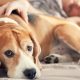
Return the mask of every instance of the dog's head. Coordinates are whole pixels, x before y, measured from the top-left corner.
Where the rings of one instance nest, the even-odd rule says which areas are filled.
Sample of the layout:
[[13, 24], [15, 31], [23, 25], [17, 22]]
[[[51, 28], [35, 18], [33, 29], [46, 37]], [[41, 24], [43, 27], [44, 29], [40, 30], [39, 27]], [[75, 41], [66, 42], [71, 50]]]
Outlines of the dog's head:
[[7, 76], [13, 78], [25, 78], [32, 79], [36, 77], [39, 77], [40, 75], [39, 63], [38, 57], [40, 52], [40, 47], [33, 33], [28, 31], [28, 29], [25, 30], [24, 28], [15, 24], [5, 23], [4, 22], [4, 26], [3, 23], [0, 25], [0, 58], [1, 64], [2, 62], [5, 66], [7, 71]]

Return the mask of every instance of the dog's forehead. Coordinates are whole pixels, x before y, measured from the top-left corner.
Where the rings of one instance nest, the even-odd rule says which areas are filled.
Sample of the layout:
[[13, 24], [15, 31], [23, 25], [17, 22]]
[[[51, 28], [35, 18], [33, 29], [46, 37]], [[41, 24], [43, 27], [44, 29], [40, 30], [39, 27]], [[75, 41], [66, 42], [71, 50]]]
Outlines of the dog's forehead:
[[[0, 45], [0, 49], [2, 49], [4, 46], [7, 47], [10, 45], [11, 46], [10, 44], [14, 44], [13, 43], [15, 44], [16, 42], [14, 37], [11, 31], [6, 28], [5, 29], [7, 30], [4, 30], [0, 31], [0, 43], [1, 41]], [[1, 32], [2, 32], [2, 33], [1, 34]]]
[[[21, 29], [18, 27], [16, 28], [16, 25], [13, 25], [13, 24], [8, 24], [0, 27], [0, 41], [1, 43], [0, 43], [0, 49], [3, 48], [4, 46], [7, 46], [8, 47], [8, 46], [13, 46], [13, 42], [16, 45], [17, 42], [17, 45], [20, 45], [20, 43], [24, 43], [25, 42], [25, 43], [32, 43], [32, 41], [28, 31], [25, 31], [23, 29]], [[10, 28], [10, 26], [13, 26], [13, 28]], [[8, 45], [9, 43], [10, 45]], [[6, 24], [6, 23], [5, 23]], [[14, 47], [13, 48], [14, 48]]]
[[[4, 20], [4, 18], [0, 18], [0, 41], [1, 43], [0, 43], [0, 53], [1, 51], [4, 51], [8, 49], [10, 49], [14, 51], [14, 50], [17, 50], [15, 48], [17, 48], [19, 46], [20, 47], [20, 44], [24, 44], [25, 43], [27, 45], [28, 43], [34, 44], [32, 43], [31, 37], [30, 38], [29, 31], [24, 29], [22, 26], [18, 25], [17, 23], [15, 24], [15, 21], [12, 20], [11, 22], [10, 22], [10, 20], [8, 19], [10, 23], [6, 22], [5, 20], [7, 20], [7, 18], [5, 18], [5, 20]], [[11, 22], [12, 22], [12, 23]], [[16, 51], [15, 52], [16, 52]]]

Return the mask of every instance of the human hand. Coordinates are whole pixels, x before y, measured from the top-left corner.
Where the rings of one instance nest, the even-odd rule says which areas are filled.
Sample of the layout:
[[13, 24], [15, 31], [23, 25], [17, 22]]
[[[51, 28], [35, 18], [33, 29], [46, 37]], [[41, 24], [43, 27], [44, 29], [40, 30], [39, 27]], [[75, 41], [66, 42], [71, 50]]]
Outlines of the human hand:
[[27, 12], [30, 4], [28, 4], [30, 3], [25, 0], [21, 1], [19, 0], [15, 0], [17, 1], [9, 2], [0, 7], [0, 15], [4, 15], [2, 14], [9, 16], [12, 12], [13, 10], [17, 10], [18, 14], [27, 22], [28, 21]]

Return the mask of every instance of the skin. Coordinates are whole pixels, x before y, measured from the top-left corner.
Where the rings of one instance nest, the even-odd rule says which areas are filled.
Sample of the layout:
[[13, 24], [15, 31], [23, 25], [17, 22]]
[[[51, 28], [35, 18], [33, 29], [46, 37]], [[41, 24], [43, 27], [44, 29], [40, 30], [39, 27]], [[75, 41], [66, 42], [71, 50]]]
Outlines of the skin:
[[18, 14], [27, 22], [28, 22], [27, 13], [28, 11], [29, 13], [29, 11], [33, 13], [35, 13], [39, 14], [37, 13], [42, 14], [42, 12], [38, 11], [32, 7], [30, 3], [26, 0], [2, 0], [4, 1], [0, 0], [0, 4], [1, 6], [0, 11], [0, 15], [4, 14], [5, 15], [9, 16], [12, 12], [13, 10], [17, 10]]
[[[17, 11], [20, 15], [27, 22], [27, 16], [26, 17], [27, 10], [29, 6], [29, 3], [27, 1], [24, 0], [24, 1], [21, 1], [19, 0], [18, 2], [17, 0], [3, 0], [4, 1], [0, 0], [0, 5], [1, 5], [1, 8], [0, 8], [0, 15], [4, 14], [5, 15], [9, 16], [13, 10], [17, 9]], [[25, 5], [27, 5], [27, 7], [24, 7]], [[14, 5], [16, 5], [14, 6]], [[22, 2], [22, 3], [21, 3]], [[23, 7], [24, 7], [24, 8]], [[26, 8], [26, 9], [25, 8]]]
[[[69, 17], [74, 16], [80, 16], [80, 1], [78, 0], [62, 0], [63, 8], [65, 12], [66, 12]], [[72, 9], [71, 7], [72, 5]]]

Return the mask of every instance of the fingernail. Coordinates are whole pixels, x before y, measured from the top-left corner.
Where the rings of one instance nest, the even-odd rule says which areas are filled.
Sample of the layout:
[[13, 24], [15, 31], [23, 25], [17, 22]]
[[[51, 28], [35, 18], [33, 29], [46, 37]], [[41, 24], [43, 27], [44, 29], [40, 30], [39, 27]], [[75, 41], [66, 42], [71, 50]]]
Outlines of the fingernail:
[[28, 18], [25, 18], [25, 22], [28, 23]]

